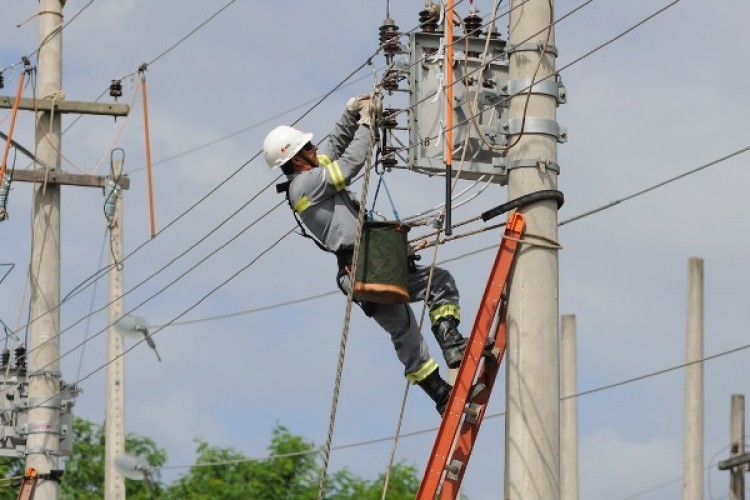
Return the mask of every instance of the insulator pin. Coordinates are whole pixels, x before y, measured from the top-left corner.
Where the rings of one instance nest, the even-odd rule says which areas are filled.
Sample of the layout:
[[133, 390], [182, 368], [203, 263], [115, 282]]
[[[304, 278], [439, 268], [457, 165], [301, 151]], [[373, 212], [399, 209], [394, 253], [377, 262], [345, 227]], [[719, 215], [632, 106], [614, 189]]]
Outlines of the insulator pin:
[[26, 359], [25, 357], [26, 353], [26, 348], [22, 346], [15, 349], [15, 365], [18, 370], [25, 370], [26, 366]]
[[471, 14], [464, 19], [464, 28], [466, 36], [481, 36], [482, 18], [476, 14]]
[[432, 6], [426, 9], [419, 12], [419, 23], [421, 28], [423, 32], [438, 32], [439, 6]]
[[119, 97], [123, 96], [122, 95], [122, 85], [120, 80], [112, 80], [110, 87], [109, 95], [115, 98], [115, 100]]
[[399, 89], [398, 72], [397, 70], [390, 70], [385, 73], [382, 82], [382, 86], [385, 90], [392, 91]]
[[401, 51], [398, 42], [398, 38], [400, 34], [398, 30], [399, 27], [395, 24], [394, 20], [390, 18], [386, 18], [383, 25], [379, 29], [380, 34], [379, 39], [382, 48], [387, 54], [391, 54]]
[[397, 164], [396, 154], [397, 149], [393, 147], [385, 147], [382, 151], [381, 164], [387, 169], [394, 168]]
[[398, 125], [397, 118], [397, 113], [401, 110], [390, 108], [385, 108], [383, 111], [383, 115], [382, 119], [381, 124], [384, 128], [388, 128], [390, 129], [394, 128]]

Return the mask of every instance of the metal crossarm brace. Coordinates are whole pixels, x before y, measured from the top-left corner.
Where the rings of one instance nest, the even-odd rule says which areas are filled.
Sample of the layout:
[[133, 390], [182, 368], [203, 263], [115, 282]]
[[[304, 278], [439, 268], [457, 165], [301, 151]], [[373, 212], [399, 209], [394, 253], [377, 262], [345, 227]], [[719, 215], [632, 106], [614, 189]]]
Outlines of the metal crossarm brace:
[[[442, 481], [441, 499], [455, 499], [457, 495], [491, 392], [506, 346], [505, 315], [504, 307], [500, 314], [494, 342], [489, 359], [482, 363], [485, 359], [487, 340], [495, 318], [498, 312], [515, 257], [517, 247], [525, 227], [525, 217], [517, 212], [513, 212], [509, 216], [504, 235], [497, 253], [461, 365], [417, 496], [417, 500], [435, 500]], [[486, 388], [467, 406], [467, 398], [475, 380], [485, 384]]]

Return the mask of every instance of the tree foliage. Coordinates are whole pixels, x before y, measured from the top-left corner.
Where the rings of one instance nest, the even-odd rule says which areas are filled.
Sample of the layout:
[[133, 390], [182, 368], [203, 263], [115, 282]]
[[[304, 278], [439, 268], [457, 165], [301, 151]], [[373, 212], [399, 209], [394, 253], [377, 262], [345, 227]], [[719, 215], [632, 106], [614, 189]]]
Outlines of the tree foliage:
[[[127, 498], [139, 500], [213, 500], [219, 498], [224, 500], [267, 499], [301, 500], [318, 499], [320, 467], [317, 450], [312, 442], [293, 434], [285, 426], [277, 425], [273, 430], [266, 460], [252, 460], [230, 447], [214, 446], [201, 439], [196, 439], [196, 464], [170, 485], [164, 484], [158, 474], [159, 468], [166, 463], [167, 455], [151, 438], [130, 434], [126, 437], [126, 452], [146, 458], [153, 471], [153, 491], [149, 491], [143, 481], [125, 479]], [[66, 500], [91, 500], [104, 498], [104, 427], [77, 417], [74, 421], [75, 441], [72, 455], [63, 461], [64, 472], [60, 490], [60, 498]], [[327, 484], [325, 498], [331, 500], [380, 500], [386, 474], [371, 481], [355, 476], [347, 468], [330, 474]], [[391, 471], [386, 499], [391, 500], [410, 500], [414, 498], [419, 486], [416, 467], [398, 462]], [[24, 462], [19, 459], [0, 465], [0, 477], [16, 477], [23, 474]], [[17, 498], [18, 486], [0, 488], [0, 500]]]

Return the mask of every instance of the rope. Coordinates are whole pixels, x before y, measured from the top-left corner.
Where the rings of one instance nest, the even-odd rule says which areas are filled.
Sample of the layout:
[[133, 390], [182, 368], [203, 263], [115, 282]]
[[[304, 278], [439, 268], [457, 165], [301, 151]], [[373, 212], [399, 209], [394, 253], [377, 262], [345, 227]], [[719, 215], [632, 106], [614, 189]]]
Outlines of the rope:
[[26, 71], [23, 71], [20, 77], [15, 99], [11, 114], [11, 120], [2, 159], [2, 163], [0, 165], [0, 182], [3, 179], [7, 164], [7, 160], [10, 149], [15, 124], [23, 87]]
[[150, 221], [151, 237], [154, 238], [156, 234], [154, 209], [153, 188], [151, 162], [150, 136], [149, 129], [147, 94], [146, 80], [145, 73], [148, 65], [144, 64], [139, 69], [141, 82], [143, 110], [144, 123], [145, 145], [147, 168], [147, 176], [149, 200], [149, 209]]
[[[457, 171], [452, 183], [449, 177], [445, 178], [449, 186], [448, 195], [446, 201], [439, 213], [438, 220], [443, 220], [449, 208], [449, 204], [455, 190], [465, 162], [468, 143], [471, 135], [467, 134], [464, 140], [461, 157]], [[394, 437], [392, 450], [386, 472], [381, 500], [385, 500], [386, 494], [391, 472], [393, 465], [400, 435], [400, 431], [404, 417], [406, 400], [409, 388], [408, 383], [400, 412], [395, 436]], [[426, 287], [419, 327], [421, 333], [424, 321], [428, 305], [428, 301], [430, 294], [434, 272], [438, 254], [438, 245], [435, 245], [435, 249], [433, 253], [433, 259], [429, 268], [428, 281]], [[446, 150], [450, 150], [452, 146], [452, 134], [451, 137], [451, 144], [446, 144]], [[439, 228], [435, 233], [439, 237], [443, 229]], [[451, 222], [449, 226], [452, 230], [454, 226]], [[451, 167], [448, 165], [448, 173]]]
[[355, 239], [350, 276], [352, 277], [351, 285], [348, 292], [336, 374], [332, 399], [328, 432], [323, 452], [323, 464], [320, 476], [318, 500], [323, 500], [329, 462], [339, 396], [349, 330], [352, 305], [354, 297], [354, 277], [356, 276], [357, 262], [360, 250], [360, 242], [365, 215], [370, 172], [372, 165], [372, 158], [371, 153], [376, 141], [376, 130], [377, 118], [380, 97], [377, 89], [372, 98], [369, 143], [367, 149], [368, 153], [364, 173], [363, 187], [359, 206], [358, 223]]

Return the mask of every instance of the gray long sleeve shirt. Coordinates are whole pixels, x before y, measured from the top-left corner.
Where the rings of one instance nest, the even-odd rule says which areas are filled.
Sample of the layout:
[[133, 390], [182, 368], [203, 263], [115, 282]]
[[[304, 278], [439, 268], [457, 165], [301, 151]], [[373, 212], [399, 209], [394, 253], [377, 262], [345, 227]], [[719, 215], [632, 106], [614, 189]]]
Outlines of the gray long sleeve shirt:
[[345, 111], [331, 133], [329, 142], [318, 156], [320, 167], [290, 175], [289, 198], [293, 208], [297, 211], [308, 230], [330, 250], [336, 252], [343, 249], [350, 249], [354, 247], [357, 225], [358, 203], [353, 196], [346, 188], [362, 168], [370, 152], [370, 129], [365, 126], [359, 126], [354, 115]]

